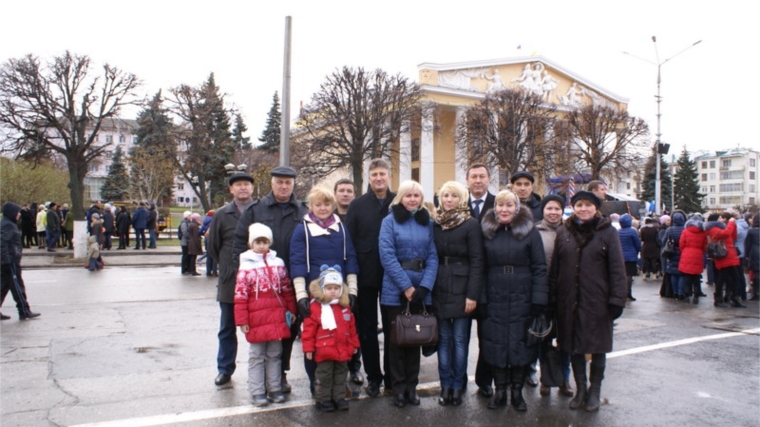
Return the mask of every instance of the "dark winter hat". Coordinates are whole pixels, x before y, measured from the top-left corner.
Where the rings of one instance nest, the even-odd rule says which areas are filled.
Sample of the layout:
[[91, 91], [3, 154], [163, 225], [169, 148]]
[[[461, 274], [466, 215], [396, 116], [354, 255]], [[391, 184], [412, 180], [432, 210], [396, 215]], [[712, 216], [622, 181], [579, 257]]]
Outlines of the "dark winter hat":
[[583, 190], [576, 193], [571, 199], [571, 203], [574, 207], [579, 200], [585, 200], [589, 201], [596, 206], [597, 209], [600, 209], [601, 205], [601, 200], [592, 192]]
[[54, 202], [50, 202], [49, 206], [48, 204], [48, 209], [51, 209], [56, 208], [54, 207], [58, 205]]
[[544, 197], [541, 202], [541, 211], [542, 213], [548, 203], [552, 201], [558, 202], [561, 210], [565, 206], [565, 202], [564, 198], [558, 195], [554, 194], [551, 194]]
[[239, 172], [232, 175], [228, 180], [228, 185], [231, 185], [230, 186], [235, 182], [241, 180], [246, 180], [253, 184], [255, 179], [248, 174], [243, 172]]
[[510, 178], [510, 183], [514, 183], [518, 178], [524, 177], [530, 180], [532, 182], [530, 183], [535, 183], [535, 179], [533, 175], [530, 173], [526, 171], [518, 171], [514, 173], [513, 173]]
[[2, 207], [2, 213], [4, 218], [9, 220], [15, 224], [17, 219], [18, 214], [21, 210], [21, 207], [16, 204], [12, 202], [6, 202]]
[[287, 166], [279, 166], [271, 169], [270, 175], [274, 177], [286, 177], [295, 178], [297, 174], [295, 170]]

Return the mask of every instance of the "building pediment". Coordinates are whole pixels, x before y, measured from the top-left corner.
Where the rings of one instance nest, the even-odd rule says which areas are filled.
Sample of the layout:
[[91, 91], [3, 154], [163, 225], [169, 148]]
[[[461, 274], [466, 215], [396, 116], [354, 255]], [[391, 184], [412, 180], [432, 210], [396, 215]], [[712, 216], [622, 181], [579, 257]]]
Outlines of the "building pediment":
[[442, 64], [424, 63], [418, 65], [419, 75], [419, 83], [424, 92], [466, 98], [481, 98], [490, 92], [502, 89], [517, 89], [533, 93], [542, 97], [544, 102], [556, 104], [560, 107], [575, 108], [589, 104], [610, 106], [625, 109], [629, 99], [620, 96], [588, 80], [541, 56], [528, 56], [502, 59]]

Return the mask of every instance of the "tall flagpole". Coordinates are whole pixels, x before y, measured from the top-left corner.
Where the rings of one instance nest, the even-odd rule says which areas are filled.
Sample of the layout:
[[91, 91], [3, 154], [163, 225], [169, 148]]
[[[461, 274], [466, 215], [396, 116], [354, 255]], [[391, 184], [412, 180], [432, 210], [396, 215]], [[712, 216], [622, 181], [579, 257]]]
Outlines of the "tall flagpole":
[[282, 96], [281, 127], [280, 150], [280, 165], [289, 166], [290, 164], [289, 142], [290, 136], [290, 97], [291, 61], [291, 39], [292, 17], [286, 15], [285, 24], [284, 59], [283, 68], [283, 83]]

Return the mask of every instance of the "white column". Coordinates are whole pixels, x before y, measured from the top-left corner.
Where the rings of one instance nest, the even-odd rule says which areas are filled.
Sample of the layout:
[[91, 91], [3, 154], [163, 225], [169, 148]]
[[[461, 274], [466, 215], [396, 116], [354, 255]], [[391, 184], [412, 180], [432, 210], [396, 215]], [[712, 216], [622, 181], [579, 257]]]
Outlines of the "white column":
[[429, 199], [426, 200], [432, 200], [432, 197], [435, 192], [434, 183], [434, 127], [432, 113], [425, 113], [422, 118], [422, 128], [420, 146], [420, 179], [423, 190]]
[[[399, 144], [399, 182], [411, 179], [411, 133], [408, 131], [401, 133]], [[407, 122], [402, 125], [404, 129], [411, 129]]]
[[[457, 107], [455, 115], [455, 135], [456, 135], [454, 155], [455, 171], [455, 180], [462, 183], [466, 183], [467, 170], [470, 165], [467, 159], [467, 151], [465, 146], [465, 142], [467, 137], [465, 130], [461, 135], [459, 132], [460, 127], [459, 125], [462, 121], [464, 117], [465, 109], [464, 107]], [[463, 126], [461, 129], [465, 129]]]

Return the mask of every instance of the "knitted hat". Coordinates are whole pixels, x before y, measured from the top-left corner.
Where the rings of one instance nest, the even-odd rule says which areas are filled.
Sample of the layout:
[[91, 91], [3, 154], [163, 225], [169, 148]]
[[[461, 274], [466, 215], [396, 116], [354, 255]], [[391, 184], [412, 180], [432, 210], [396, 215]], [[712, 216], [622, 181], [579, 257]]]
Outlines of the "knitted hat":
[[571, 203], [573, 207], [575, 206], [578, 201], [582, 200], [586, 200], [590, 202], [596, 206], [597, 210], [601, 208], [601, 200], [593, 192], [587, 191], [578, 191], [571, 199]]
[[97, 213], [93, 213], [91, 217], [92, 219], [96, 220], [100, 219], [100, 215]]
[[668, 215], [662, 215], [659, 219], [660, 224], [663, 225], [670, 221], [671, 217]]
[[269, 244], [273, 243], [273, 235], [271, 229], [267, 226], [261, 223], [255, 223], [250, 225], [248, 229], [249, 234], [248, 238], [248, 242], [251, 246], [256, 239], [261, 238], [266, 238], [271, 243]]
[[549, 202], [554, 201], [558, 203], [560, 207], [560, 209], [564, 209], [565, 202], [564, 198], [558, 195], [554, 194], [551, 194], [544, 197], [541, 202], [541, 212], [543, 212], [546, 206]]
[[183, 214], [183, 219], [187, 219], [192, 213], [191, 211], [185, 211]]
[[341, 273], [341, 268], [337, 265], [330, 267], [325, 264], [320, 267], [319, 284], [321, 288], [328, 284], [336, 284], [342, 286], [343, 282], [343, 277]]

